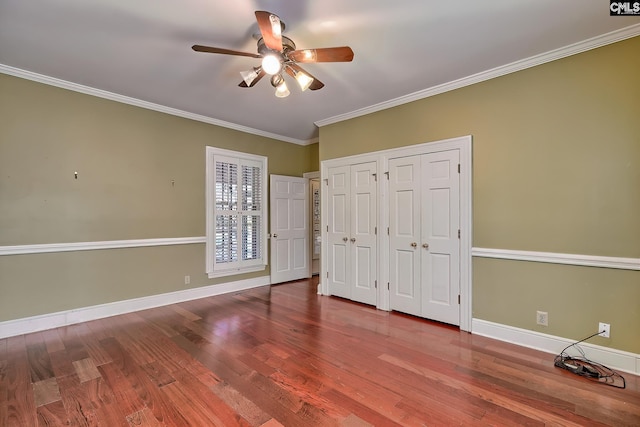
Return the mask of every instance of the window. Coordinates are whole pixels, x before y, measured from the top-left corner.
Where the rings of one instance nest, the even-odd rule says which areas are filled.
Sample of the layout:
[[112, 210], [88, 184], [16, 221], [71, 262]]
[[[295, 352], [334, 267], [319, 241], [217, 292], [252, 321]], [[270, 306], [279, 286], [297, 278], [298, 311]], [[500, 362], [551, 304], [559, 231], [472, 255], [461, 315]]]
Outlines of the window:
[[267, 157], [209, 147], [206, 147], [207, 162], [206, 167], [206, 209], [207, 213], [206, 228], [206, 263], [207, 273], [210, 278], [255, 271], [264, 270], [266, 263], [266, 183]]

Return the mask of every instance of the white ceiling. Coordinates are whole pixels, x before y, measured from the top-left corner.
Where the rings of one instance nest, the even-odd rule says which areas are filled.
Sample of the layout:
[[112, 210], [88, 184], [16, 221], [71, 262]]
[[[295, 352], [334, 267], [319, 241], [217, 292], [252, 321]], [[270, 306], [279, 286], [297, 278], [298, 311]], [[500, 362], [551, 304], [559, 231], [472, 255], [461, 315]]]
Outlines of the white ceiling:
[[[68, 82], [159, 106], [195, 117], [296, 143], [310, 143], [318, 134], [316, 123], [425, 91], [434, 87], [545, 53], [624, 28], [638, 35], [639, 17], [609, 17], [608, 2], [591, 0], [462, 0], [454, 2], [439, 0], [233, 0], [0, 0], [0, 71], [12, 73], [19, 70], [53, 78], [53, 82]], [[307, 64], [303, 66], [326, 85], [322, 90], [302, 92], [287, 75], [291, 96], [277, 99], [267, 77], [252, 88], [239, 88], [240, 72], [258, 65], [259, 59], [195, 52], [190, 47], [199, 44], [256, 53], [254, 10], [265, 10], [277, 14], [286, 24], [285, 35], [293, 39], [299, 49], [349, 45], [356, 54], [352, 63]]]

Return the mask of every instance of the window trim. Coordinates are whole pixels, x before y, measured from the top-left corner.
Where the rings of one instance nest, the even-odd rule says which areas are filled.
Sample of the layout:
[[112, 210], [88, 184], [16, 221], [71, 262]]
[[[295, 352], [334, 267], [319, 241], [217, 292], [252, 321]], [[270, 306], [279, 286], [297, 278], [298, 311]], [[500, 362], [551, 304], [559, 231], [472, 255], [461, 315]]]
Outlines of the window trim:
[[[268, 262], [267, 247], [268, 210], [267, 169], [268, 164], [267, 157], [253, 154], [206, 146], [206, 183], [205, 187], [206, 221], [206, 272], [209, 278], [214, 278], [265, 270]], [[241, 166], [242, 162], [259, 162], [261, 169], [261, 192], [262, 206], [260, 220], [262, 225], [260, 231], [261, 239], [260, 250], [261, 258], [244, 262], [245, 265], [226, 267], [215, 263], [215, 254], [216, 250], [215, 241], [216, 230], [215, 219], [216, 214], [215, 201], [216, 158], [236, 159]]]

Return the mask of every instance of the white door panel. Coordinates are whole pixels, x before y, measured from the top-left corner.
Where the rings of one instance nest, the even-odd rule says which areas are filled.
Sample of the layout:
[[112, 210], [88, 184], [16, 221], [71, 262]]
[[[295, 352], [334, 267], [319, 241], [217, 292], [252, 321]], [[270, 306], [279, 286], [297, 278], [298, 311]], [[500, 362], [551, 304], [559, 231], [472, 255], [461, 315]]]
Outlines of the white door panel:
[[353, 287], [351, 299], [360, 302], [376, 306], [377, 300], [377, 290], [375, 286], [376, 270], [377, 238], [376, 234], [377, 218], [376, 212], [377, 208], [377, 197], [376, 162], [351, 165], [351, 231], [350, 242], [352, 246], [351, 252], [352, 268], [351, 274]]
[[307, 211], [307, 206], [303, 197], [299, 199], [295, 199], [291, 201], [292, 219], [291, 230], [300, 230], [307, 229], [308, 225], [304, 221]]
[[309, 241], [308, 182], [306, 178], [272, 175], [270, 179], [271, 233], [271, 283], [273, 284], [310, 277], [310, 265], [308, 259]]
[[308, 252], [307, 254], [308, 247], [307, 249], [308, 239], [306, 238], [295, 238], [292, 240], [293, 246], [293, 267], [296, 271], [302, 269], [306, 267], [308, 262], [307, 260]]
[[349, 299], [351, 294], [347, 279], [348, 279], [347, 262], [348, 253], [346, 244], [333, 244], [330, 249], [330, 255], [329, 264], [331, 268], [329, 274], [329, 282], [331, 294], [332, 295], [340, 296]]
[[272, 266], [275, 270], [273, 271], [283, 273], [289, 271], [291, 268], [290, 261], [290, 257], [287, 255], [291, 253], [290, 246], [290, 240], [283, 238], [274, 242], [276, 248], [274, 254], [281, 255], [275, 257], [272, 261]]
[[351, 288], [349, 284], [348, 256], [350, 251], [349, 230], [350, 222], [349, 218], [350, 168], [345, 166], [330, 168], [328, 172], [328, 225], [329, 229], [327, 234], [328, 242], [328, 287], [329, 294], [351, 299]]
[[459, 150], [451, 150], [422, 155], [422, 204], [423, 224], [421, 241], [429, 245], [427, 249], [422, 249], [422, 270], [425, 275], [422, 305], [422, 316], [458, 326], [460, 316], [458, 298], [460, 290], [460, 266], [458, 230], [460, 226], [459, 179], [458, 167], [459, 161]]
[[389, 276], [389, 302], [392, 309], [415, 315], [421, 315], [420, 251], [417, 246], [420, 239], [421, 218], [420, 213], [420, 173], [421, 163], [419, 157], [404, 157], [406, 158], [390, 159], [389, 164], [389, 241], [390, 245]]

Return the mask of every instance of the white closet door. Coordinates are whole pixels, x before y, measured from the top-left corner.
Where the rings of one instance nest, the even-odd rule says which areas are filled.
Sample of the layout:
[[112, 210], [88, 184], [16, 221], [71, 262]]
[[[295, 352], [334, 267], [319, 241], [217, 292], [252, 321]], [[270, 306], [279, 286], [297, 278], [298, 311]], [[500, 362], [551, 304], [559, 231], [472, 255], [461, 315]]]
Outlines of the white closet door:
[[389, 245], [390, 309], [456, 325], [460, 324], [458, 296], [460, 291], [460, 254], [458, 232], [460, 222], [459, 175], [457, 170], [459, 161], [459, 150], [446, 151], [393, 159], [389, 160]]
[[350, 259], [352, 292], [350, 296], [352, 300], [376, 306], [377, 300], [376, 280], [377, 238], [376, 234], [377, 226], [377, 195], [376, 162], [351, 165], [351, 207], [350, 211], [351, 223], [349, 241], [351, 254]]
[[273, 284], [310, 277], [309, 250], [309, 214], [308, 179], [304, 178], [275, 175], [270, 175], [271, 257], [271, 283]]
[[421, 160], [420, 155], [402, 158], [390, 159], [389, 164], [389, 259], [389, 285], [390, 297], [389, 301], [391, 309], [419, 316], [422, 316], [421, 305], [420, 254], [419, 243], [421, 234], [420, 197]]
[[460, 243], [458, 232], [460, 226], [459, 177], [458, 169], [459, 159], [459, 150], [451, 150], [421, 156], [422, 187], [421, 220], [421, 247], [422, 305], [422, 317], [456, 325], [460, 323], [460, 309], [458, 298], [460, 291]]
[[348, 265], [348, 260], [351, 242], [349, 241], [350, 235], [350, 166], [341, 166], [328, 169], [327, 213], [329, 217], [327, 221], [328, 226], [327, 243], [328, 288], [330, 294], [351, 299], [351, 289]]

